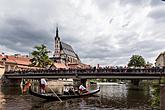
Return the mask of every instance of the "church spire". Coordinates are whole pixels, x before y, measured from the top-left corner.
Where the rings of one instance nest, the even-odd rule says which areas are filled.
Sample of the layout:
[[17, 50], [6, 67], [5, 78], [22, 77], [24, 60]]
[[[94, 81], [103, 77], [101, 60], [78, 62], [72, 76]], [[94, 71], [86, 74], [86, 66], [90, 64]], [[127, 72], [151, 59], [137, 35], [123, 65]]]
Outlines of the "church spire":
[[56, 28], [56, 37], [60, 37], [58, 35], [58, 25]]
[[57, 24], [56, 30], [56, 34], [55, 39], [60, 39], [58, 32], [58, 26]]

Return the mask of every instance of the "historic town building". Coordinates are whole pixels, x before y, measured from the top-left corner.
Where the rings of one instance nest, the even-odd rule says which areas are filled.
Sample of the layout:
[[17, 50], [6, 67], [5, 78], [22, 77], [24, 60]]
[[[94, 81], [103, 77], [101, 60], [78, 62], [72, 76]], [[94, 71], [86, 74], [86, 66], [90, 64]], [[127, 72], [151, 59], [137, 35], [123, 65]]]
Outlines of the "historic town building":
[[30, 65], [31, 64], [30, 59], [30, 57], [26, 55], [14, 54], [16, 55], [8, 55], [0, 54], [0, 68], [3, 68], [4, 66], [5, 70], [5, 71], [9, 71], [13, 70], [11, 71], [18, 70], [33, 69], [37, 69], [37, 68]]
[[71, 45], [68, 44], [61, 41], [58, 31], [58, 26], [56, 29], [55, 44], [54, 59], [55, 62], [59, 63], [70, 64], [74, 63], [75, 64], [79, 64], [80, 62], [79, 56], [76, 54]]
[[156, 59], [155, 66], [164, 67], [165, 65], [165, 52], [161, 53], [160, 53], [158, 57]]

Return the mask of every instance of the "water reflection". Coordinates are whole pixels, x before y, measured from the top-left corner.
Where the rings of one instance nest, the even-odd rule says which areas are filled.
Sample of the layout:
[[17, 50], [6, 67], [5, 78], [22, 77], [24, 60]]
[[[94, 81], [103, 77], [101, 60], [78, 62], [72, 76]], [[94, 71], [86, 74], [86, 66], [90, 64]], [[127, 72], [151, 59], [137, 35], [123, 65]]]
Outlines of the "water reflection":
[[1, 87], [1, 92], [5, 95], [22, 95], [22, 91], [20, 87], [18, 86], [14, 87], [10, 86], [11, 87]]
[[128, 89], [128, 86], [124, 84], [114, 85], [108, 84], [110, 85], [100, 85], [100, 87], [101, 91], [97, 94], [95, 96], [89, 97], [72, 99], [66, 100], [61, 103], [58, 101], [53, 101], [49, 102], [39, 98], [29, 95], [30, 94], [21, 95], [21, 90], [18, 89], [18, 87], [14, 89], [10, 87], [11, 88], [1, 88], [1, 92], [0, 97], [3, 102], [1, 101], [0, 107], [6, 110], [12, 109], [19, 110], [30, 110], [28, 109], [35, 110], [83, 110], [112, 110], [116, 109], [127, 110], [144, 110], [148, 109], [148, 110], [152, 109], [149, 102], [151, 100], [150, 95], [151, 97], [149, 90], [134, 90]]

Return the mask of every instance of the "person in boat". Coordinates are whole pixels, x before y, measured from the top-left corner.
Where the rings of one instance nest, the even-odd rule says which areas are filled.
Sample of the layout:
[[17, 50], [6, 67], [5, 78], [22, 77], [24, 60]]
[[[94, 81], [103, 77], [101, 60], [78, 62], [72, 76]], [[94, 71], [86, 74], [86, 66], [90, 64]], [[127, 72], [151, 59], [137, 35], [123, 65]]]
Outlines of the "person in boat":
[[26, 93], [29, 88], [31, 85], [30, 80], [27, 80], [25, 83], [24, 88], [23, 86], [23, 91], [21, 92]]
[[64, 91], [64, 95], [69, 95], [69, 89], [66, 87]]
[[26, 83], [25, 79], [22, 78], [20, 85], [20, 87], [23, 94], [25, 92], [23, 91]]
[[46, 89], [47, 84], [48, 86], [46, 79], [45, 78], [41, 78], [40, 84], [41, 92], [41, 93], [45, 93]]
[[80, 93], [84, 93], [88, 92], [86, 88], [81, 84], [79, 87], [79, 89]]
[[68, 91], [70, 95], [75, 95], [74, 88], [70, 87], [72, 88], [69, 88], [69, 91]]

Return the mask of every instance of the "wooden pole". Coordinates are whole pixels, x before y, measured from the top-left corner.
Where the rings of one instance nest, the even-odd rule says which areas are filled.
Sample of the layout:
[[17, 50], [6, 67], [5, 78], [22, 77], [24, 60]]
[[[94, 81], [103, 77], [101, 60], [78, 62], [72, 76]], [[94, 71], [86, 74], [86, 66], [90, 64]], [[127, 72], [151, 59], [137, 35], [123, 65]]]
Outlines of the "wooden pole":
[[58, 96], [53, 90], [53, 89], [48, 86], [48, 87], [54, 94], [59, 100], [61, 103], [62, 101]]

